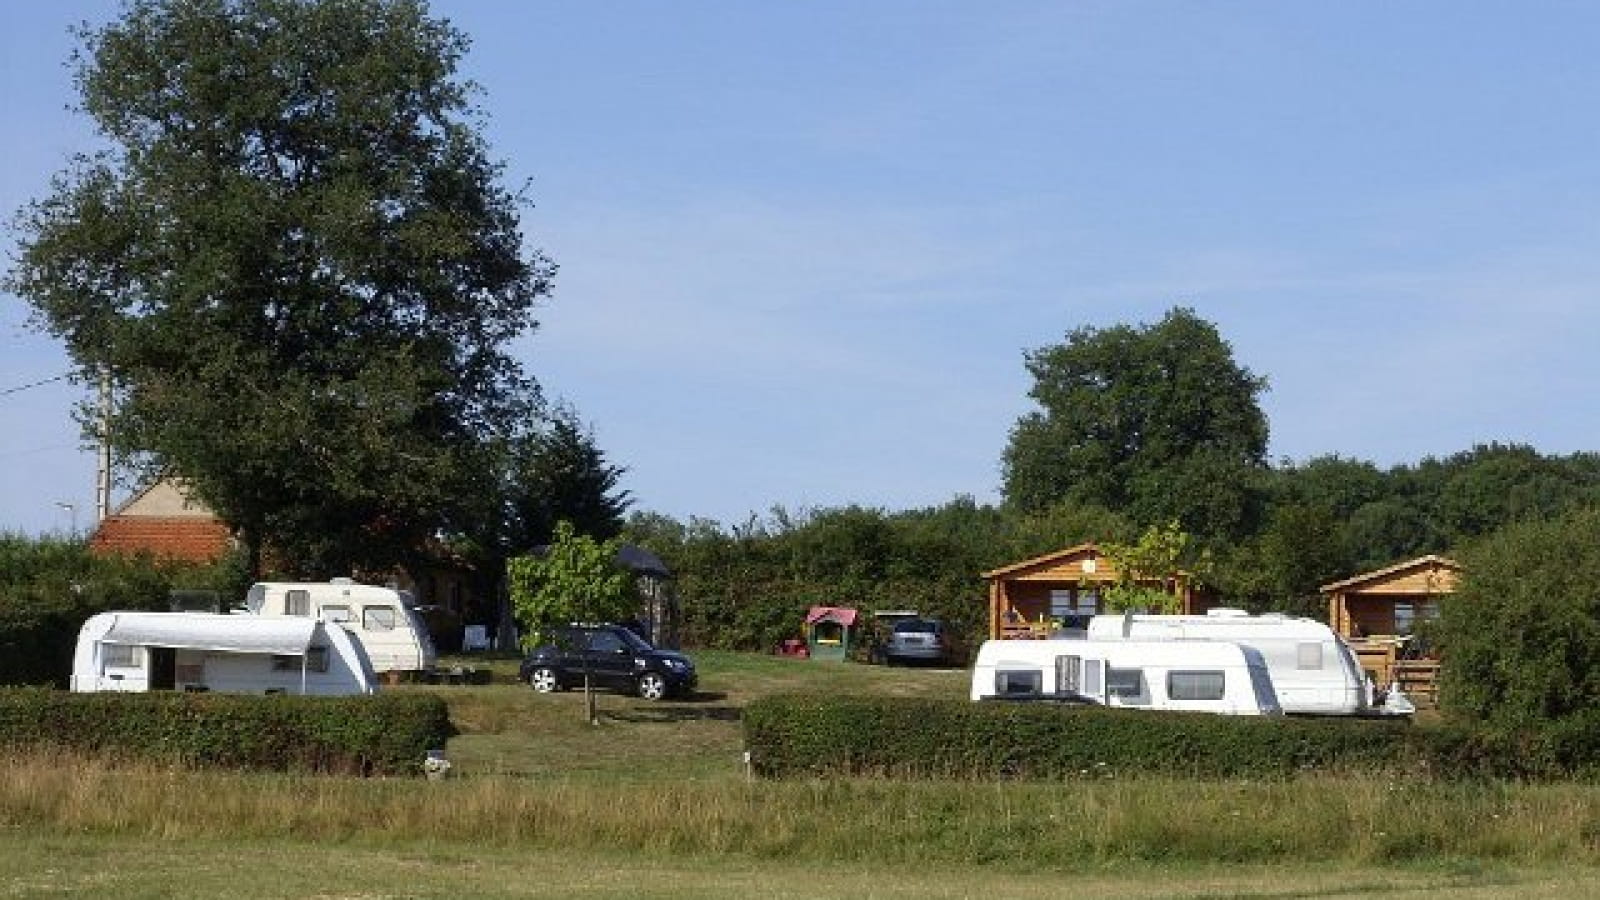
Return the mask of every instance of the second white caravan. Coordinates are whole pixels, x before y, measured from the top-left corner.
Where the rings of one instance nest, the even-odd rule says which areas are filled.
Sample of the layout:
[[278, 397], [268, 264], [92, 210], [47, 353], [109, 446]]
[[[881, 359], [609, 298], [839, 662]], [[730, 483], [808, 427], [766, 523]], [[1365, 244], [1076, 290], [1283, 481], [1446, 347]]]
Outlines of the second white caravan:
[[263, 616], [301, 616], [339, 625], [360, 640], [375, 672], [420, 672], [432, 669], [436, 660], [435, 648], [426, 626], [400, 592], [388, 588], [358, 584], [346, 578], [324, 583], [261, 582], [252, 586], [246, 598], [246, 612]]
[[1092, 641], [1170, 641], [1185, 644], [1204, 641], [1236, 643], [1258, 650], [1266, 664], [1277, 696], [1286, 714], [1359, 715], [1375, 714], [1373, 688], [1348, 645], [1325, 624], [1312, 619], [1275, 614], [1251, 615], [1242, 610], [1219, 608], [1202, 615], [1166, 615], [1144, 614], [1102, 615], [1091, 618], [1086, 635]]
[[989, 640], [981, 646], [972, 674], [971, 700], [1052, 700], [1141, 709], [1202, 712], [1236, 715], [1279, 715], [1283, 714], [1261, 655], [1249, 648], [1225, 642], [1097, 641], [1078, 639], [1048, 640]]

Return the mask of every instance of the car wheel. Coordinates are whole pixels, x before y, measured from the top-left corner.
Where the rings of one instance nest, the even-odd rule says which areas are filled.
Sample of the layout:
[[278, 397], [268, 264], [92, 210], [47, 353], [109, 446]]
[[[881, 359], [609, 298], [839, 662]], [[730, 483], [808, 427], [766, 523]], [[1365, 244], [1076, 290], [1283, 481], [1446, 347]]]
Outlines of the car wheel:
[[550, 693], [556, 691], [559, 686], [559, 680], [555, 671], [547, 667], [539, 667], [531, 671], [528, 679], [530, 686], [538, 693]]
[[668, 686], [664, 677], [657, 673], [647, 672], [639, 677], [637, 684], [637, 693], [642, 699], [654, 701], [660, 700], [666, 697], [668, 693]]

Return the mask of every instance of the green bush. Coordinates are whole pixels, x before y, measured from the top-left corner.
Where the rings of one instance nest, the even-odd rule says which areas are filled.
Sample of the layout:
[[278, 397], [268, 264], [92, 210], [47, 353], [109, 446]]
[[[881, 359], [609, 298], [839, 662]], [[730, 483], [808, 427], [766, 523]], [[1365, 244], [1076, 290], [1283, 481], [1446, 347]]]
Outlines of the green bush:
[[370, 775], [416, 775], [428, 749], [442, 747], [453, 732], [444, 701], [433, 695], [403, 693], [352, 697], [320, 697], [166, 693], [110, 693], [78, 694], [29, 688], [0, 690], [0, 745], [15, 747], [47, 747], [119, 758], [144, 759], [196, 767]]
[[925, 777], [1054, 779], [1141, 772], [1196, 777], [1272, 776], [1312, 770], [1403, 766], [1408, 762], [1409, 727], [1401, 723], [1237, 717], [1036, 704], [974, 703], [958, 700], [778, 696], [754, 701], [744, 712], [745, 738], [756, 773], [766, 777], [879, 774]]
[[167, 610], [169, 593], [175, 588], [219, 589], [227, 596], [239, 596], [238, 580], [233, 559], [209, 566], [153, 559], [147, 556], [95, 556], [82, 541], [0, 534], [0, 683], [66, 686], [78, 630], [89, 615], [106, 610]]
[[1554, 519], [1523, 522], [1502, 529], [1461, 555], [1464, 571], [1457, 593], [1442, 605], [1437, 635], [1443, 650], [1440, 691], [1441, 707], [1454, 717], [1511, 732], [1546, 728], [1574, 717], [1579, 723], [1559, 730], [1552, 740], [1575, 741], [1586, 731], [1600, 687], [1600, 525], [1599, 507], [1578, 510]]
[[1592, 776], [1600, 772], [1600, 717], [1584, 728], [1574, 722], [1563, 732], [1497, 733], [1454, 726], [1422, 726], [1396, 721], [1215, 716], [1045, 704], [973, 703], [964, 700], [809, 696], [786, 695], [759, 699], [744, 710], [745, 739], [756, 775], [772, 778], [880, 775], [901, 777], [1067, 779], [1140, 773], [1202, 778], [1282, 777], [1311, 771], [1366, 772], [1426, 778], [1486, 777], [1532, 779]]

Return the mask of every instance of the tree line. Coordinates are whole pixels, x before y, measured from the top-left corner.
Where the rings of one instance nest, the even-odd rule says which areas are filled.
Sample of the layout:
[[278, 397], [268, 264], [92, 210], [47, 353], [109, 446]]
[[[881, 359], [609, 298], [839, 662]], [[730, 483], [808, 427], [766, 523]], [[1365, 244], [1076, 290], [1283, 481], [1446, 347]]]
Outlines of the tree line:
[[1600, 454], [1546, 455], [1524, 444], [1484, 443], [1455, 454], [1387, 468], [1335, 454], [1271, 465], [1266, 458], [1268, 425], [1258, 401], [1267, 381], [1240, 365], [1214, 325], [1179, 307], [1153, 324], [1071, 329], [1062, 341], [1027, 354], [1037, 408], [1017, 421], [1002, 459], [1003, 498], [995, 505], [960, 496], [938, 507], [897, 511], [852, 506], [796, 512], [780, 508], [733, 525], [640, 512], [628, 522], [628, 538], [654, 550], [677, 572], [686, 639], [702, 645], [758, 650], [794, 632], [807, 605], [830, 604], [867, 609], [912, 608], [948, 619], [972, 641], [982, 635], [987, 610], [980, 572], [1084, 542], [1129, 545], [1171, 528], [1181, 537], [1181, 565], [1232, 606], [1323, 616], [1320, 585], [1419, 555], [1456, 553], [1514, 523], [1545, 520], [1600, 503]]

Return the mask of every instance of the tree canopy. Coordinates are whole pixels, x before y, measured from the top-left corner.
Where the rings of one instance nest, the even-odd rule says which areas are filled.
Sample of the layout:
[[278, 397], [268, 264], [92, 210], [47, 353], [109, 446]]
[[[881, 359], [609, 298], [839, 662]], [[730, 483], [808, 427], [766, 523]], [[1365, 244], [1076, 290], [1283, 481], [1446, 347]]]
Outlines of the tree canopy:
[[511, 601], [518, 621], [523, 629], [523, 644], [530, 648], [543, 642], [555, 626], [579, 620], [623, 622], [637, 617], [639, 600], [633, 589], [633, 576], [617, 562], [620, 539], [601, 541], [578, 532], [570, 522], [562, 521], [555, 526], [553, 540], [541, 553], [513, 558], [507, 564]]
[[532, 327], [534, 302], [548, 291], [553, 265], [523, 247], [516, 194], [506, 188], [480, 134], [472, 87], [456, 72], [469, 40], [417, 0], [133, 0], [113, 24], [83, 30], [74, 63], [83, 108], [111, 147], [58, 175], [51, 194], [19, 213], [20, 254], [7, 286], [32, 304], [39, 325], [62, 339], [86, 380], [108, 373], [117, 399], [110, 434], [118, 450], [146, 473], [176, 472], [255, 549], [266, 536], [296, 575], [324, 575], [395, 562], [408, 548], [467, 514], [461, 505], [493, 471], [492, 437], [509, 435], [537, 404], [537, 388], [507, 351], [508, 341]]
[[1215, 540], [1247, 534], [1254, 526], [1253, 481], [1266, 469], [1267, 421], [1257, 401], [1267, 383], [1234, 361], [1232, 351], [1215, 327], [1187, 309], [1173, 309], [1154, 325], [1075, 328], [1062, 343], [1029, 352], [1025, 365], [1035, 381], [1029, 395], [1041, 408], [1022, 417], [1013, 428], [1003, 459], [1004, 493], [1008, 504], [1023, 510], [1040, 510], [1061, 502], [1094, 505], [1123, 512], [1144, 527], [1177, 521], [1184, 530], [1204, 539]]
[[570, 406], [556, 405], [542, 426], [516, 438], [509, 447], [506, 478], [507, 550], [516, 554], [552, 541], [558, 521], [569, 521], [578, 533], [604, 540], [621, 534], [625, 513], [632, 502], [630, 493], [618, 486], [626, 468], [608, 463], [591, 430], [585, 427]]

